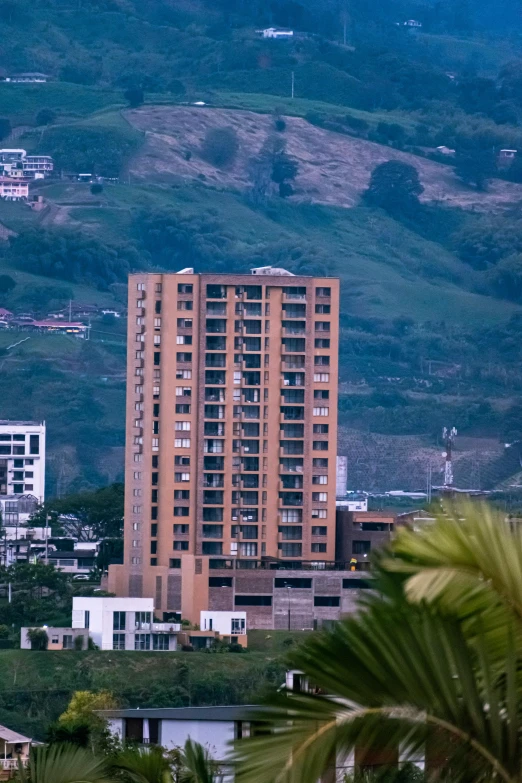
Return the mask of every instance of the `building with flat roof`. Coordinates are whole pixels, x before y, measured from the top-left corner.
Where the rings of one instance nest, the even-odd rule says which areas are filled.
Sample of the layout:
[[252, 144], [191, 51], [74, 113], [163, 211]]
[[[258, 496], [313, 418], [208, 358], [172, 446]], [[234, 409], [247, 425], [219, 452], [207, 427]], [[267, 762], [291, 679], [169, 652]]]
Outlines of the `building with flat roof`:
[[[24, 521], [34, 509], [34, 498], [39, 504], [45, 500], [45, 455], [46, 433], [45, 422], [0, 420], [0, 498], [13, 504], [12, 509], [3, 504], [3, 524], [18, 524]], [[23, 520], [20, 515], [24, 513], [25, 507], [16, 501], [19, 496], [24, 496], [27, 501], [33, 500], [31, 509]]]
[[133, 274], [129, 279], [124, 565], [110, 566], [109, 589], [119, 595], [154, 596], [157, 610], [183, 613], [183, 617], [198, 623], [200, 610], [209, 609], [209, 570], [224, 568], [231, 559], [245, 575], [269, 563], [280, 563], [291, 569], [310, 562], [319, 567], [335, 560], [339, 279], [293, 276], [285, 270], [262, 266], [251, 274], [196, 274], [189, 268], [175, 274]]

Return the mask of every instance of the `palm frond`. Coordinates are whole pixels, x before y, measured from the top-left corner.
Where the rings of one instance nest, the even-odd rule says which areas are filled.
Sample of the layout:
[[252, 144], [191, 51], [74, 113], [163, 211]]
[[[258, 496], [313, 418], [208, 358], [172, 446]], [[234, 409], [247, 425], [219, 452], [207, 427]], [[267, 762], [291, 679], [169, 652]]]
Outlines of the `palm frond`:
[[168, 762], [164, 756], [162, 749], [157, 747], [152, 746], [147, 748], [139, 747], [128, 747], [119, 753], [114, 760], [112, 765], [114, 769], [124, 773], [126, 778], [133, 783], [170, 783], [171, 779]]
[[204, 746], [199, 743], [195, 742], [189, 738], [186, 742], [183, 750], [182, 761], [183, 766], [180, 777], [181, 783], [217, 783], [220, 776], [218, 765], [211, 757], [209, 752]]
[[304, 671], [310, 680], [332, 696], [322, 697], [293, 694], [280, 697], [260, 717], [270, 729], [270, 734], [238, 742], [236, 752], [243, 783], [296, 783], [300, 780], [317, 780], [332, 762], [332, 758], [348, 759], [356, 746], [379, 746], [383, 741], [403, 747], [415, 754], [436, 730], [449, 738], [447, 759], [440, 764], [451, 769], [452, 780], [457, 783], [473, 771], [475, 781], [488, 780], [496, 776], [508, 782], [517, 771], [522, 748], [518, 731], [513, 732], [512, 716], [520, 710], [519, 692], [514, 688], [515, 697], [509, 697], [517, 664], [513, 634], [507, 662], [511, 675], [500, 679], [490, 660], [488, 645], [484, 642], [480, 653], [469, 645], [459, 621], [422, 606], [399, 605], [376, 599], [359, 617], [342, 621], [332, 632], [313, 637], [291, 656], [291, 665]]
[[33, 747], [31, 751], [28, 769], [28, 776], [31, 783], [110, 783], [110, 777], [105, 763], [96, 757], [88, 750], [78, 746], [64, 744], [37, 747]]

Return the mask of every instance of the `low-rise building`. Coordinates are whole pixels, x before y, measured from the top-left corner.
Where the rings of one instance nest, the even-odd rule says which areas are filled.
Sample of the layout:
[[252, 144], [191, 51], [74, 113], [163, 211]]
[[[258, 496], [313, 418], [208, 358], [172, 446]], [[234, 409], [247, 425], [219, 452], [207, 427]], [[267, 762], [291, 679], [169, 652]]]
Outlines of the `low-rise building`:
[[50, 550], [47, 555], [41, 555], [40, 560], [44, 556], [48, 563], [53, 565], [59, 570], [67, 574], [80, 575], [88, 575], [96, 565], [96, 549], [91, 550], [63, 551]]
[[25, 766], [28, 762], [32, 743], [32, 739], [18, 733], [0, 724], [0, 779], [5, 780], [11, 778], [18, 769], [19, 762]]
[[389, 542], [397, 520], [396, 515], [388, 512], [372, 511], [352, 511], [342, 505], [338, 505], [336, 515], [336, 554], [339, 559], [350, 562], [350, 567], [356, 570], [364, 568], [369, 559], [371, 552]]
[[27, 200], [29, 193], [29, 185], [27, 181], [15, 179], [10, 177], [0, 176], [0, 198], [11, 201]]
[[287, 29], [270, 27], [265, 29], [255, 31], [262, 37], [266, 39], [270, 39], [287, 40], [294, 36], [294, 31]]

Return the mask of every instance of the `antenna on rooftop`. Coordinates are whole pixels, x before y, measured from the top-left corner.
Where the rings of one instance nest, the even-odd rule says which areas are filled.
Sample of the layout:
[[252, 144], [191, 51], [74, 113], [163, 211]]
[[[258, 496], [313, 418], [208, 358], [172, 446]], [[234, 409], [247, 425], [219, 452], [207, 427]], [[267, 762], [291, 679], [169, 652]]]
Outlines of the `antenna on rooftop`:
[[442, 455], [445, 459], [444, 478], [444, 488], [451, 488], [453, 485], [453, 481], [452, 452], [454, 441], [457, 435], [457, 430], [454, 426], [450, 429], [444, 427], [442, 433], [445, 449]]

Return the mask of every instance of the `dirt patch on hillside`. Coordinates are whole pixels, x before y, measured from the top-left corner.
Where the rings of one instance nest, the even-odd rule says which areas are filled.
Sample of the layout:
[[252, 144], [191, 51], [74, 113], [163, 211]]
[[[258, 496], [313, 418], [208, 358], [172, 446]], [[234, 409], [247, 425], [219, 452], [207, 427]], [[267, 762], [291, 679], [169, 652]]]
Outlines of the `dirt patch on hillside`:
[[[171, 107], [157, 106], [125, 111], [124, 115], [132, 125], [146, 134], [145, 143], [130, 164], [130, 174], [148, 180], [197, 179], [210, 186], [245, 191], [249, 186], [248, 162], [262, 147], [268, 135], [273, 134], [273, 117], [252, 112], [194, 107]], [[286, 141], [288, 153], [299, 160], [299, 172], [296, 182], [296, 200], [353, 208], [368, 184], [372, 169], [379, 163], [393, 159], [413, 164], [418, 170], [425, 190], [422, 199], [470, 209], [489, 210], [522, 200], [522, 186], [498, 180], [493, 181], [488, 193], [478, 193], [459, 182], [450, 167], [380, 145], [318, 128], [300, 118], [286, 117], [286, 130], [282, 135]], [[199, 151], [207, 129], [215, 127], [232, 127], [237, 131], [240, 147], [236, 160], [230, 168], [218, 169], [201, 159]]]

